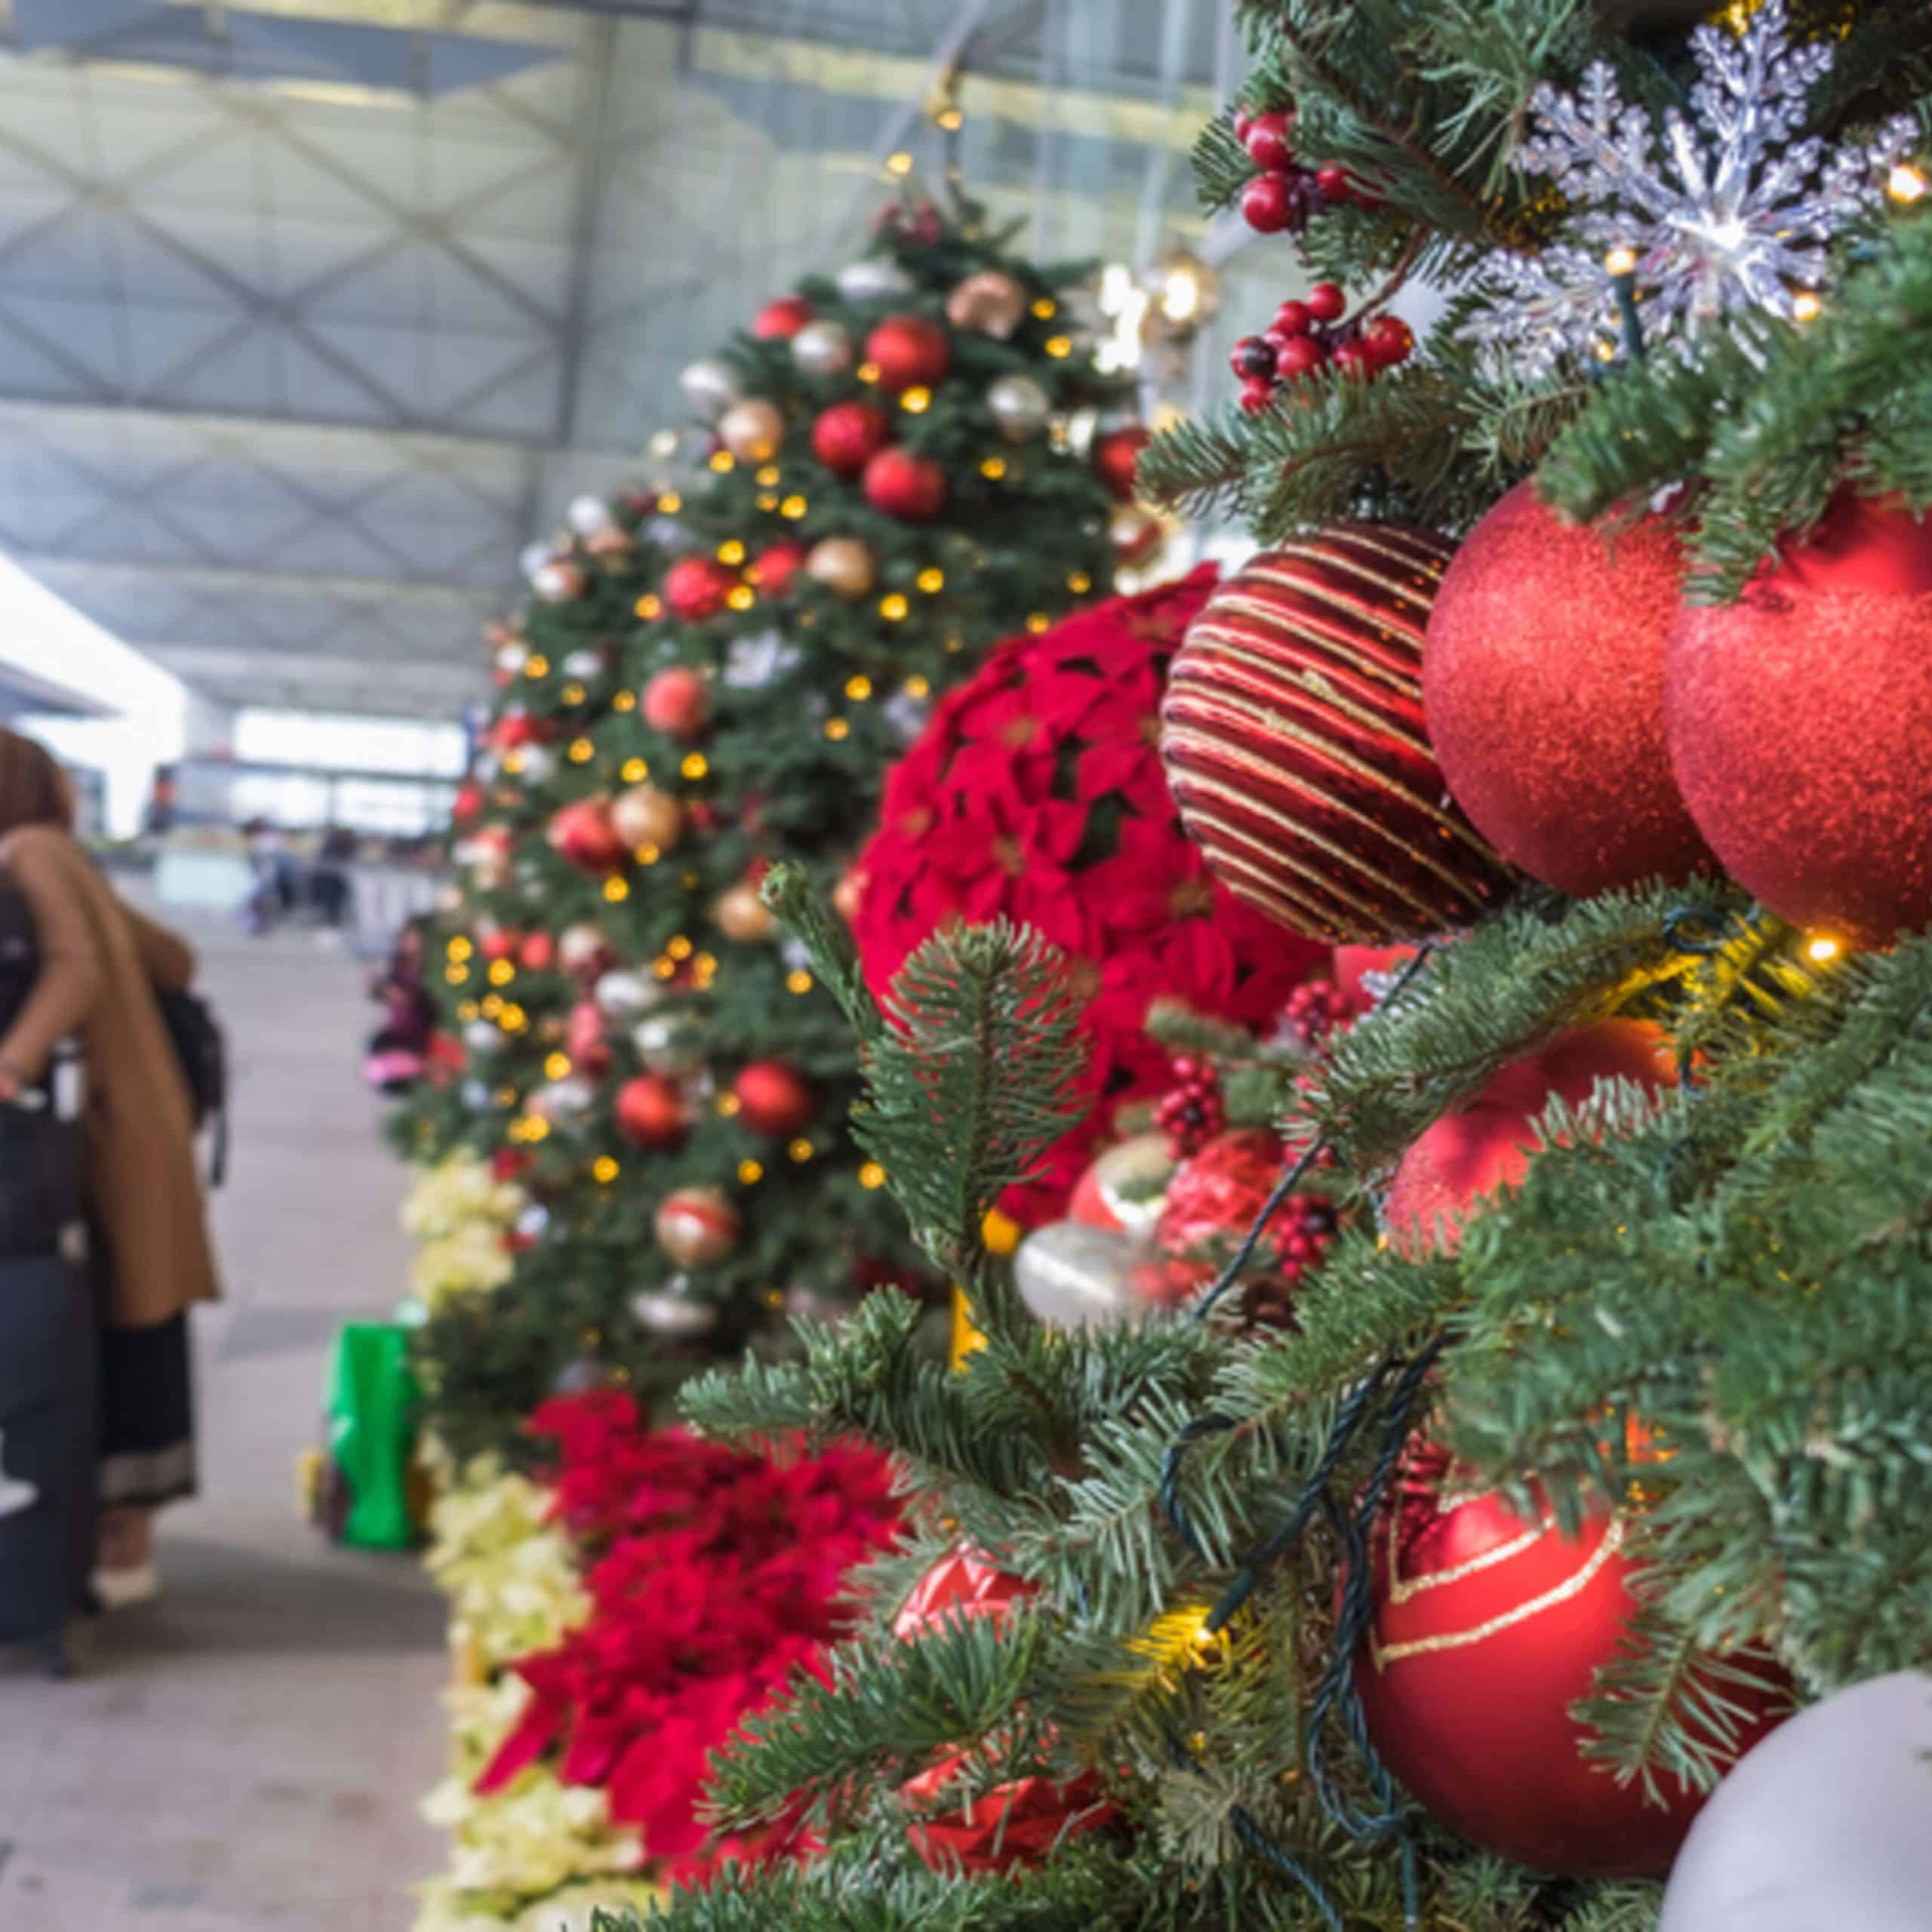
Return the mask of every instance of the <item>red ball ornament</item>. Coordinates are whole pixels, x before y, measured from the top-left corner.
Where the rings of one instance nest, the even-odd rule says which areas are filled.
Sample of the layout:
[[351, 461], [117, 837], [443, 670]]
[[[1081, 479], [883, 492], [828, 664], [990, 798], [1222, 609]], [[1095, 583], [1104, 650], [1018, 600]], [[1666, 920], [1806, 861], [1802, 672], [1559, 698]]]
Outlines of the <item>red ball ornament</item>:
[[495, 723], [490, 734], [491, 743], [498, 750], [508, 750], [542, 743], [552, 734], [552, 728], [544, 721], [534, 717], [521, 708], [506, 712]]
[[1241, 192], [1240, 205], [1243, 217], [1251, 228], [1262, 233], [1278, 232], [1288, 226], [1294, 216], [1294, 198], [1287, 177], [1277, 174], [1263, 174], [1249, 181]]
[[814, 312], [808, 302], [795, 294], [771, 300], [760, 310], [752, 322], [751, 333], [758, 339], [790, 339], [814, 318]]
[[739, 1103], [738, 1118], [753, 1132], [774, 1137], [789, 1137], [799, 1133], [811, 1121], [815, 1106], [811, 1087], [794, 1069], [780, 1060], [754, 1062], [742, 1069], [734, 1080], [733, 1091]]
[[660, 1247], [676, 1264], [686, 1268], [711, 1266], [729, 1255], [737, 1246], [742, 1228], [738, 1212], [728, 1197], [716, 1187], [696, 1186], [674, 1189], [661, 1200], [654, 1217], [654, 1232]]
[[808, 553], [802, 545], [783, 542], [768, 548], [755, 558], [746, 574], [761, 594], [766, 598], [778, 597], [786, 592], [797, 574], [804, 566]]
[[485, 959], [494, 962], [512, 959], [517, 952], [521, 936], [513, 931], [498, 927], [491, 927], [478, 932], [478, 949]]
[[621, 869], [627, 857], [626, 847], [611, 820], [609, 799], [598, 795], [566, 804], [553, 814], [546, 829], [546, 842], [571, 865], [591, 874], [611, 873]]
[[1730, 874], [1785, 919], [1856, 943], [1879, 946], [1932, 923], [1932, 530], [1897, 500], [1839, 497], [1809, 536], [1760, 570], [1736, 605], [1681, 610], [1669, 636], [1665, 710], [1672, 769], [1691, 815]]
[[612, 1061], [612, 1052], [605, 1037], [607, 1016], [593, 1000], [583, 999], [574, 1004], [568, 1016], [565, 1033], [565, 1051], [577, 1072], [591, 1078], [599, 1078], [609, 1071]]
[[737, 583], [737, 573], [712, 558], [688, 556], [672, 564], [665, 574], [662, 586], [663, 600], [672, 614], [686, 622], [700, 622], [726, 610], [729, 595]]
[[613, 1115], [617, 1131], [626, 1140], [642, 1149], [664, 1149], [678, 1145], [688, 1131], [689, 1115], [681, 1091], [674, 1081], [656, 1074], [647, 1073], [632, 1077], [617, 1089]]
[[902, 315], [886, 318], [869, 334], [865, 345], [865, 361], [878, 368], [879, 383], [886, 392], [895, 394], [914, 386], [930, 386], [945, 377], [949, 366], [949, 343], [946, 331], [937, 324], [921, 317]]
[[465, 783], [458, 788], [451, 804], [452, 822], [460, 825], [469, 823], [481, 814], [486, 802], [486, 795], [481, 787], [472, 783]]
[[1100, 438], [1094, 446], [1092, 465], [1112, 494], [1121, 501], [1132, 500], [1136, 494], [1136, 472], [1140, 453], [1151, 441], [1151, 434], [1144, 426], [1137, 423], [1117, 429]]
[[863, 485], [867, 500], [883, 512], [908, 521], [923, 521], [936, 515], [946, 501], [946, 473], [937, 462], [897, 448], [888, 448], [873, 457], [865, 466]]
[[555, 965], [557, 953], [556, 941], [548, 931], [536, 931], [525, 937], [518, 949], [518, 962], [526, 971], [548, 971]]
[[1678, 881], [1709, 863], [1710, 856], [1675, 786], [1665, 743], [1665, 644], [1680, 606], [1684, 560], [1673, 527], [1654, 514], [1615, 535], [1563, 522], [1526, 482], [1510, 492], [1477, 525], [1444, 574], [1429, 623], [1422, 682], [1428, 731], [1454, 798], [1500, 852], [1533, 876], [1565, 892], [1586, 895], [1657, 875]]
[[1394, 527], [1341, 525], [1261, 555], [1219, 589], [1192, 624], [1174, 665], [1162, 713], [1161, 755], [1183, 820], [1215, 875], [1239, 896], [1293, 931], [1332, 941], [1377, 940], [1432, 931], [1474, 918], [1505, 889], [1507, 873], [1448, 799], [1423, 728], [1419, 670], [1424, 627], [1450, 546], [1441, 537]]
[[1562, 1035], [1540, 1054], [1500, 1069], [1468, 1105], [1438, 1119], [1407, 1149], [1392, 1184], [1386, 1208], [1388, 1228], [1411, 1252], [1454, 1251], [1471, 1204], [1521, 1180], [1538, 1144], [1531, 1124], [1555, 1097], [1574, 1107], [1587, 1100], [1599, 1079], [1635, 1081], [1654, 1091], [1675, 1085], [1677, 1077], [1666, 1035], [1649, 1023], [1613, 1020]]
[[943, 705], [886, 783], [879, 829], [858, 862], [868, 883], [854, 928], [869, 985], [882, 992], [912, 950], [941, 926], [1008, 917], [1034, 927], [1068, 955], [1089, 1054], [1081, 1086], [1092, 1111], [1055, 1145], [1038, 1179], [1008, 1193], [1003, 1211], [1029, 1227], [1055, 1218], [1095, 1149], [1112, 1138], [1118, 1109], [1171, 1084], [1170, 1057], [1145, 1028], [1151, 1004], [1177, 997], [1200, 1013], [1257, 1029], [1268, 1025], [1319, 952], [1291, 940], [1214, 881], [1176, 814], [1151, 731], [1170, 662], [1183, 631], [1208, 600], [1211, 569], [1142, 595], [1108, 600], [1004, 646]]
[[[1353, 1672], [1371, 1740], [1388, 1768], [1441, 1823], [1485, 1849], [1538, 1870], [1579, 1879], [1651, 1876], [1666, 1871], [1703, 1799], [1665, 1776], [1661, 1805], [1646, 1802], [1641, 1780], [1620, 1786], [1607, 1768], [1580, 1755], [1585, 1734], [1570, 1708], [1592, 1692], [1594, 1673], [1624, 1645], [1632, 1602], [1623, 1515], [1592, 1515], [1575, 1539], [1561, 1534], [1551, 1515], [1527, 1524], [1497, 1495], [1478, 1495], [1445, 1506], [1436, 1492], [1447, 1471], [1439, 1451], [1413, 1452], [1370, 1539], [1374, 1617]], [[1758, 1699], [1742, 1742], [1746, 1748], [1774, 1723], [1770, 1697]]]
[[860, 475], [872, 457], [887, 446], [891, 437], [891, 423], [884, 412], [867, 402], [851, 400], [833, 404], [821, 412], [814, 422], [811, 433], [811, 447], [820, 461], [836, 474], [848, 476]]
[[[908, 1838], [918, 1855], [934, 1871], [1003, 1872], [1035, 1865], [1066, 1839], [1112, 1823], [1116, 1815], [1092, 1774], [1063, 1786], [1042, 1777], [1026, 1777], [995, 1787], [961, 1811], [928, 1817], [908, 1827]], [[1030, 1584], [1002, 1571], [971, 1550], [961, 1549], [940, 1559], [917, 1584], [894, 1620], [894, 1635], [905, 1640], [946, 1620], [983, 1617], [1003, 1623], [1014, 1604], [1032, 1594]], [[931, 1805], [958, 1776], [968, 1761], [961, 1754], [947, 1752], [903, 1788], [903, 1795], [917, 1805]]]
[[702, 732], [709, 715], [710, 685], [702, 672], [691, 667], [671, 666], [654, 673], [643, 688], [640, 706], [645, 720], [652, 728], [682, 741], [694, 738]]

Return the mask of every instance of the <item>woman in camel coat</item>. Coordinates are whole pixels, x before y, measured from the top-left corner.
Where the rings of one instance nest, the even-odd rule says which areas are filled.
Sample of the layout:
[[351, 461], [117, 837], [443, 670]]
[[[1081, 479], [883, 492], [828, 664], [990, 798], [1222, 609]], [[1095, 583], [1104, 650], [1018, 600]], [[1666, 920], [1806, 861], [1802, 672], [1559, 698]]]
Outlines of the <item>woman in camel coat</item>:
[[0, 869], [27, 900], [37, 932], [40, 969], [32, 992], [0, 1044], [0, 1101], [40, 1081], [59, 1043], [77, 1038], [81, 1048], [91, 1253], [102, 1324], [102, 1521], [97, 1587], [111, 1604], [153, 1595], [152, 1520], [161, 1505], [194, 1492], [195, 1471], [186, 1311], [220, 1294], [195, 1161], [191, 1098], [152, 989], [186, 988], [194, 973], [195, 956], [183, 941], [121, 903], [73, 836], [72, 788], [51, 756], [32, 741], [0, 729]]

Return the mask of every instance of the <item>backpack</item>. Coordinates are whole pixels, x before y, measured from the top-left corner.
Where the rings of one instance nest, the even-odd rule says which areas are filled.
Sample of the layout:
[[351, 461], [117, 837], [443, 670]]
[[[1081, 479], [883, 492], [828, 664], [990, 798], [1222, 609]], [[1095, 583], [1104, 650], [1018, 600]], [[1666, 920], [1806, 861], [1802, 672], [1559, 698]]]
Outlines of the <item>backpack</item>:
[[208, 1184], [220, 1186], [225, 1176], [227, 1139], [226, 1127], [227, 1069], [225, 1036], [208, 1004], [192, 992], [155, 988], [155, 995], [162, 1020], [182, 1071], [190, 1098], [193, 1123], [197, 1130], [212, 1118], [216, 1127]]

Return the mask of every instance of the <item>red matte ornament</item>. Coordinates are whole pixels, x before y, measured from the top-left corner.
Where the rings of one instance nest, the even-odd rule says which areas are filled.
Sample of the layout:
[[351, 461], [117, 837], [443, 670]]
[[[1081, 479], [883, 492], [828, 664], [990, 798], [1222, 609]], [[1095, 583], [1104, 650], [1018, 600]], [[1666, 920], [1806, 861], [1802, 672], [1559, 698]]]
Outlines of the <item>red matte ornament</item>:
[[608, 798], [595, 795], [561, 807], [549, 820], [546, 835], [548, 844], [570, 863], [590, 874], [615, 872], [624, 865], [628, 855], [625, 844], [612, 822]]
[[[1646, 1803], [1641, 1780], [1620, 1786], [1608, 1769], [1579, 1755], [1585, 1734], [1569, 1707], [1591, 1693], [1594, 1672], [1623, 1646], [1632, 1603], [1622, 1515], [1594, 1515], [1571, 1540], [1549, 1518], [1527, 1524], [1493, 1494], [1451, 1502], [1438, 1491], [1447, 1469], [1440, 1451], [1413, 1451], [1369, 1539], [1374, 1614], [1353, 1672], [1371, 1740], [1388, 1768], [1440, 1823], [1486, 1849], [1534, 1869], [1569, 1878], [1604, 1878], [1663, 1875], [1701, 1804], [1703, 1796], [1660, 1775], [1663, 1804]], [[1746, 1749], [1775, 1722], [1767, 1696], [1742, 1740]]]
[[871, 458], [864, 468], [863, 486], [867, 500], [881, 512], [908, 521], [922, 521], [936, 515], [946, 501], [946, 484], [944, 470], [937, 461], [897, 448], [888, 448]]
[[518, 962], [525, 969], [534, 971], [547, 971], [556, 963], [556, 942], [547, 931], [536, 931], [525, 936], [518, 950]]
[[489, 734], [491, 743], [500, 750], [506, 750], [543, 742], [554, 734], [553, 728], [546, 721], [534, 717], [527, 711], [521, 709], [506, 712], [497, 721]]
[[738, 1119], [752, 1131], [774, 1137], [788, 1137], [798, 1133], [810, 1122], [815, 1107], [811, 1088], [793, 1068], [781, 1061], [769, 1060], [750, 1063], [739, 1072], [732, 1088], [739, 1103]]
[[698, 622], [716, 615], [727, 608], [729, 594], [737, 582], [737, 573], [710, 558], [686, 557], [672, 565], [664, 576], [662, 587], [663, 600], [672, 614], [685, 622]]
[[1760, 570], [1737, 605], [1682, 609], [1669, 635], [1665, 709], [1672, 768], [1692, 816], [1730, 875], [1783, 918], [1852, 943], [1879, 946], [1932, 923], [1932, 529], [1898, 501], [1844, 497], [1838, 498], [1809, 536]]
[[492, 961], [509, 960], [516, 954], [521, 936], [513, 931], [498, 927], [492, 927], [479, 931], [477, 941], [478, 949], [485, 959]]
[[709, 681], [696, 669], [681, 666], [668, 667], [654, 674], [643, 688], [640, 707], [645, 721], [653, 728], [682, 741], [694, 738], [702, 732], [709, 717], [710, 700]]
[[487, 796], [481, 786], [466, 782], [459, 787], [452, 801], [451, 814], [453, 821], [458, 824], [466, 823], [477, 817], [483, 810]]
[[808, 554], [803, 546], [781, 542], [758, 554], [746, 574], [761, 595], [769, 598], [783, 595], [798, 571], [804, 568]]
[[1451, 546], [1439, 536], [1395, 527], [1340, 524], [1257, 557], [1218, 590], [1189, 627], [1162, 706], [1161, 755], [1183, 821], [1215, 875], [1249, 904], [1297, 933], [1328, 940], [1374, 940], [1428, 933], [1474, 918], [1501, 896], [1509, 878], [1500, 862], [1449, 799], [1424, 727], [1420, 675], [1423, 632]]
[[811, 447], [819, 460], [836, 474], [849, 476], [861, 474], [871, 459], [887, 445], [891, 438], [891, 423], [884, 412], [865, 401], [851, 400], [833, 404], [821, 412], [814, 421], [811, 433]]
[[660, 1075], [646, 1073], [627, 1080], [617, 1091], [614, 1108], [614, 1123], [620, 1134], [640, 1147], [654, 1149], [667, 1149], [681, 1143], [689, 1128], [688, 1112], [682, 1093], [675, 1082]]
[[1524, 483], [1509, 492], [1477, 525], [1444, 574], [1429, 619], [1422, 672], [1427, 730], [1453, 797], [1498, 851], [1536, 879], [1581, 896], [1658, 876], [1678, 881], [1710, 863], [1710, 855], [1677, 789], [1665, 742], [1665, 645], [1679, 608], [1684, 566], [1672, 525], [1654, 514], [1615, 534], [1565, 523]]
[[1136, 474], [1140, 454], [1152, 440], [1150, 432], [1144, 426], [1137, 423], [1109, 432], [1097, 440], [1092, 454], [1092, 465], [1112, 494], [1121, 501], [1131, 500], [1136, 494]]
[[1678, 1084], [1667, 1035], [1645, 1021], [1611, 1020], [1561, 1035], [1541, 1053], [1500, 1069], [1469, 1104], [1436, 1120], [1405, 1152], [1390, 1189], [1385, 1217], [1392, 1236], [1411, 1252], [1456, 1251], [1466, 1211], [1472, 1204], [1521, 1180], [1538, 1144], [1530, 1124], [1555, 1097], [1574, 1106], [1587, 1100], [1598, 1081], [1621, 1078], [1658, 1091]]
[[949, 342], [945, 329], [921, 317], [902, 315], [888, 317], [872, 330], [866, 340], [864, 361], [878, 368], [879, 386], [888, 392], [894, 394], [915, 386], [929, 386], [943, 379], [949, 368]]
[[577, 1071], [592, 1078], [600, 1078], [611, 1069], [612, 1052], [605, 1038], [607, 1017], [593, 1000], [581, 999], [574, 1004], [568, 1015], [565, 1038], [565, 1051]]
[[797, 295], [789, 295], [771, 300], [758, 312], [752, 325], [751, 333], [755, 338], [789, 340], [814, 318], [811, 304]]

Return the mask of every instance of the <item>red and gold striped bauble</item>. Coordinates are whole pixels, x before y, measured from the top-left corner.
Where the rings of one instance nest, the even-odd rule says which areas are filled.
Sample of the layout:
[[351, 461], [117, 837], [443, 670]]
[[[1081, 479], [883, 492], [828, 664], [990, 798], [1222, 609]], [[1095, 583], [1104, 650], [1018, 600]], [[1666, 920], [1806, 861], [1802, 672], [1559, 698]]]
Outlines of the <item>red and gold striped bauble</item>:
[[1507, 885], [1508, 870], [1451, 799], [1424, 731], [1420, 681], [1421, 645], [1435, 589], [1454, 546], [1433, 534], [1390, 526], [1342, 524], [1262, 553], [1218, 589], [1190, 626], [1173, 664], [1162, 711], [1161, 755], [1184, 826], [1214, 873], [1234, 892], [1294, 931], [1332, 942], [1372, 942], [1431, 933], [1476, 917]]

